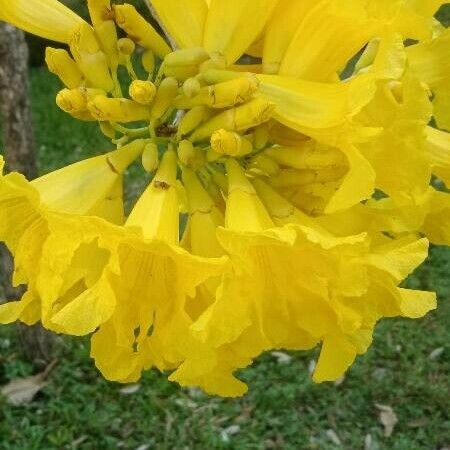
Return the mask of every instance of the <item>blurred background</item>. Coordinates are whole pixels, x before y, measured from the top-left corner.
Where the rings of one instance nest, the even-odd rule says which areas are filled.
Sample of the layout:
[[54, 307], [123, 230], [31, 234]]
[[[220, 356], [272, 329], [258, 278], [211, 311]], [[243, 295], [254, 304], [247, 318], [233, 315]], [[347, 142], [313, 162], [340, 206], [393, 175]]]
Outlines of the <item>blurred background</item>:
[[[413, 321], [398, 319], [385, 321], [378, 326], [374, 344], [366, 356], [359, 359], [346, 376], [337, 383], [315, 385], [309, 380], [318, 352], [298, 353], [273, 352], [265, 355], [239, 375], [251, 386], [248, 395], [241, 399], [221, 399], [207, 396], [196, 389], [182, 389], [168, 382], [166, 375], [153, 371], [146, 373], [139, 384], [124, 386], [102, 380], [89, 357], [88, 339], [50, 338], [51, 349], [30, 347], [29, 338], [14, 325], [0, 327], [0, 450], [42, 450], [65, 449], [96, 450], [128, 449], [132, 450], [167, 449], [185, 450], [234, 449], [238, 450], [263, 449], [301, 450], [305, 449], [392, 450], [450, 450], [450, 249], [432, 248], [429, 261], [409, 278], [407, 287], [438, 291], [440, 307], [423, 320]], [[75, 121], [55, 106], [55, 95], [61, 87], [57, 79], [43, 67], [45, 41], [27, 35], [30, 52], [29, 80], [35, 154], [40, 175], [84, 158], [99, 154], [111, 146], [99, 131], [97, 125]], [[127, 174], [131, 191], [140, 191], [144, 177], [137, 166]], [[69, 6], [83, 16], [88, 12], [83, 0], [65, 0]], [[450, 4], [440, 9], [439, 18], [448, 25], [450, 21]], [[0, 119], [0, 152], [4, 148], [5, 122]], [[0, 301], [13, 296], [5, 287], [0, 293]], [[143, 1], [137, 4], [148, 15]], [[37, 329], [32, 337], [41, 335]]]

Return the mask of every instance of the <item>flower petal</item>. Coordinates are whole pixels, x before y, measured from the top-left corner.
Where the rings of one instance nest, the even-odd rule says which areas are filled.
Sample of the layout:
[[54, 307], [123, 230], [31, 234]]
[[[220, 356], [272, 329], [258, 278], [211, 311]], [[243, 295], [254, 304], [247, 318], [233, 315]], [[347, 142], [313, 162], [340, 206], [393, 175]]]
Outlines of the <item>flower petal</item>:
[[323, 343], [319, 359], [313, 375], [313, 380], [318, 383], [326, 381], [333, 381], [339, 379], [353, 362], [355, 360], [357, 353], [356, 347], [351, 343], [341, 334], [332, 334], [325, 337]]
[[[226, 61], [227, 65], [233, 64], [257, 38], [263, 29], [271, 15], [278, 1], [279, 0], [261, 0], [257, 2], [253, 0], [212, 0], [207, 17], [204, 40], [204, 46], [207, 51], [212, 54], [217, 53], [224, 56]], [[251, 26], [248, 25], [251, 20]]]
[[361, 76], [350, 82], [327, 84], [301, 80], [293, 78], [270, 75], [256, 75], [261, 82], [258, 95], [276, 104], [274, 118], [289, 127], [301, 132], [306, 128], [318, 129], [329, 128], [340, 125], [356, 114], [372, 99], [375, 92], [375, 86], [371, 77]]
[[263, 63], [264, 73], [271, 74], [276, 74], [278, 73], [286, 52], [300, 24], [315, 4], [311, 1], [280, 0], [267, 27], [265, 34], [263, 54]]
[[429, 312], [437, 308], [437, 301], [435, 292], [420, 291], [398, 288], [401, 299], [400, 308], [402, 312], [402, 316], [415, 319], [423, 317]]
[[306, 80], [321, 81], [330, 81], [332, 76], [344, 68], [349, 60], [376, 34], [377, 28], [376, 24], [368, 19], [363, 0], [345, 0], [338, 3], [325, 0], [317, 3], [304, 18], [296, 32], [286, 52], [280, 68], [280, 75], [298, 77]]
[[432, 87], [441, 82], [450, 78], [450, 30], [446, 30], [443, 34], [430, 41], [407, 47], [407, 54], [411, 70], [421, 81], [426, 83]]
[[151, 2], [167, 30], [169, 34], [181, 48], [197, 47], [201, 47], [203, 42], [204, 30], [208, 9], [205, 0], [152, 0]]
[[445, 130], [450, 132], [450, 78], [448, 78], [443, 81], [437, 84], [433, 88], [434, 95], [433, 106], [434, 106], [433, 113], [435, 119], [438, 127]]
[[57, 0], [0, 0], [0, 20], [8, 22], [26, 31], [50, 40], [61, 42], [68, 43], [74, 30], [85, 22], [82, 19]]
[[99, 207], [98, 202], [105, 199], [113, 187], [117, 188], [117, 181], [126, 168], [131, 164], [142, 151], [145, 144], [143, 140], [138, 140], [118, 150], [96, 157], [84, 160], [43, 176], [31, 182], [32, 186], [39, 192], [42, 202], [55, 211], [73, 214], [88, 214], [90, 210]]
[[330, 200], [325, 211], [328, 214], [343, 210], [371, 197], [375, 189], [375, 180], [376, 174], [369, 162], [358, 150], [355, 146], [348, 145], [341, 148], [348, 160], [349, 169], [337, 191]]
[[450, 187], [450, 133], [444, 132], [427, 126], [427, 152], [433, 166], [433, 173], [439, 177], [444, 182], [449, 189]]

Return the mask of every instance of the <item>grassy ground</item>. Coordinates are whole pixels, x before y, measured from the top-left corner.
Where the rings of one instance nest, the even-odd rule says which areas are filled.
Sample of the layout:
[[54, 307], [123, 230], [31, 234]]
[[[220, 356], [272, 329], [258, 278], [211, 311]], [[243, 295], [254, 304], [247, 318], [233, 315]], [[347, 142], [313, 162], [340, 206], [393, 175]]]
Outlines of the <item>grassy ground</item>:
[[[378, 327], [375, 343], [366, 356], [358, 360], [341, 385], [312, 385], [307, 372], [317, 353], [292, 354], [292, 359], [283, 365], [275, 355], [265, 355], [241, 375], [250, 383], [250, 393], [241, 400], [225, 400], [207, 397], [194, 390], [183, 390], [168, 382], [164, 376], [154, 371], [147, 373], [135, 392], [123, 392], [122, 387], [102, 380], [90, 360], [87, 341], [62, 339], [62, 355], [48, 385], [30, 405], [22, 407], [11, 407], [0, 399], [0, 450], [42, 450], [65, 449], [97, 450], [126, 449], [138, 450], [159, 449], [234, 449], [238, 450], [263, 449], [438, 450], [450, 448], [450, 398], [449, 385], [450, 351], [450, 255], [448, 250], [433, 249], [428, 263], [408, 281], [413, 287], [438, 290], [440, 297], [440, 309], [421, 321], [387, 320]], [[39, 163], [42, 173], [109, 148], [108, 144], [98, 132], [96, 126], [71, 120], [53, 105], [57, 84], [45, 71], [36, 70], [32, 73], [34, 114], [40, 152]], [[0, 327], [0, 386], [17, 377], [31, 375], [33, 370], [21, 357], [13, 327]], [[391, 438], [384, 437], [377, 404], [393, 407], [399, 421]]]

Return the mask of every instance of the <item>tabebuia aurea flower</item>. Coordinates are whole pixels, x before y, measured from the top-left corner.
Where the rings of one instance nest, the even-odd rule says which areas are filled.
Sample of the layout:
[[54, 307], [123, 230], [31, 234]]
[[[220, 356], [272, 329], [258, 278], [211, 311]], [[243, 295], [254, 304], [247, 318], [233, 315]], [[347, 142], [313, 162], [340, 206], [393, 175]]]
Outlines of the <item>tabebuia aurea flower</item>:
[[[436, 307], [435, 293], [405, 289], [401, 284], [427, 257], [429, 244], [450, 245], [450, 195], [438, 186], [450, 186], [450, 33], [433, 17], [444, 1], [390, 0], [226, 0], [155, 0], [151, 2], [166, 34], [162, 35], [132, 5], [101, 0], [88, 0], [91, 25], [55, 0], [0, 0], [0, 18], [35, 34], [67, 45], [46, 49], [47, 68], [64, 84], [56, 99], [57, 105], [76, 119], [97, 122], [111, 144], [110, 152], [68, 166], [30, 182], [17, 173], [0, 176], [0, 237], [15, 256], [14, 283], [29, 286], [22, 299], [0, 306], [0, 322], [42, 322], [47, 329], [72, 335], [91, 335], [91, 355], [100, 371], [109, 380], [131, 383], [152, 367], [169, 372], [171, 380], [221, 396], [240, 396], [248, 389], [234, 374], [263, 353], [274, 349], [303, 350], [322, 347], [313, 378], [316, 382], [337, 380], [371, 344], [376, 322], [386, 317], [420, 318]], [[123, 205], [123, 173], [139, 159], [152, 181], [126, 217]]]

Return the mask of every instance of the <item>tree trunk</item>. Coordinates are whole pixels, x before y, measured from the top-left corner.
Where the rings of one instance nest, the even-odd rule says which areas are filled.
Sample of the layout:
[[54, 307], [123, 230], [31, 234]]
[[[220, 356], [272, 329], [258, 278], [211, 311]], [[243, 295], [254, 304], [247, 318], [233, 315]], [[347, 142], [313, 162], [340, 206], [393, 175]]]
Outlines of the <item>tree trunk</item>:
[[[33, 132], [29, 93], [28, 68], [28, 51], [23, 32], [10, 25], [0, 22], [0, 115], [2, 122], [5, 157], [8, 170], [22, 172], [29, 180], [37, 177], [37, 168], [35, 154], [35, 142]], [[54, 337], [39, 325], [28, 327], [18, 324], [18, 331], [25, 355], [36, 365], [43, 365], [51, 359]], [[13, 266], [11, 256], [4, 246], [0, 250], [0, 268], [2, 276], [0, 283], [0, 296], [2, 291], [5, 299], [10, 300], [20, 298], [24, 288], [12, 288], [11, 281]]]

